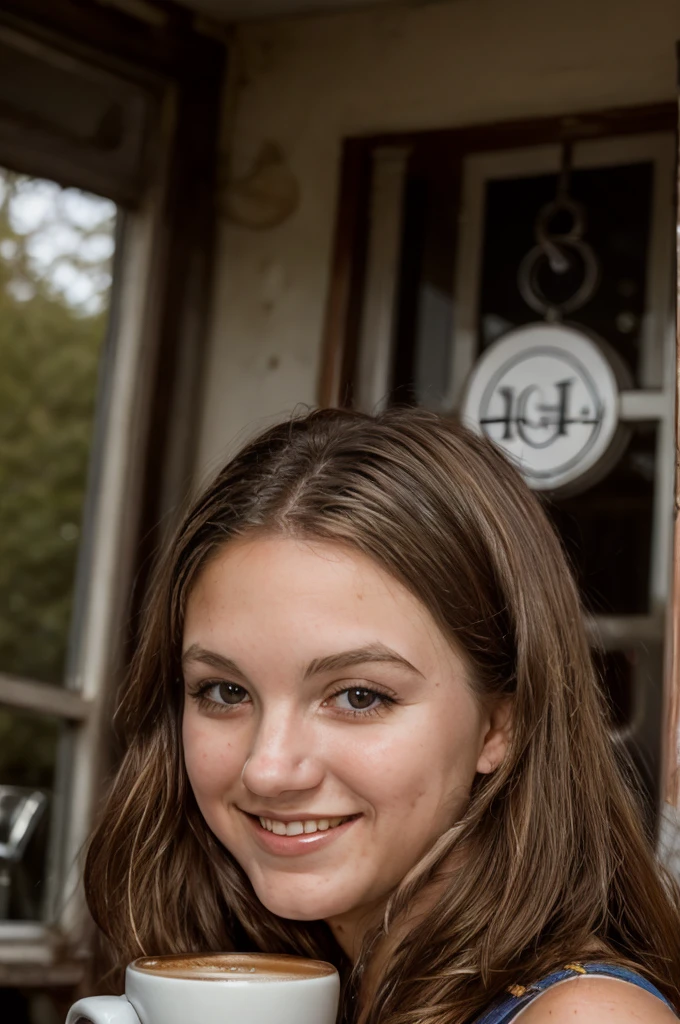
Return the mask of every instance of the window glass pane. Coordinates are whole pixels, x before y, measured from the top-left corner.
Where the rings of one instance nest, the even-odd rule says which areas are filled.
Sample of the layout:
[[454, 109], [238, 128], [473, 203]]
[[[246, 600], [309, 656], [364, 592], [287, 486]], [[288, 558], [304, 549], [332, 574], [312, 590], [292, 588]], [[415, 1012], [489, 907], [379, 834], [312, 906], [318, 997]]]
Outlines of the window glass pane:
[[611, 724], [614, 729], [620, 730], [630, 725], [634, 709], [634, 673], [636, 657], [635, 650], [624, 650], [602, 651], [597, 649], [592, 652], [595, 665], [605, 696]]
[[635, 427], [627, 450], [607, 477], [594, 486], [579, 494], [546, 502], [546, 509], [562, 538], [576, 574], [587, 610], [594, 614], [644, 614], [649, 611], [654, 491], [656, 467], [657, 428], [655, 424], [640, 424]]
[[[573, 171], [570, 182], [570, 195], [582, 205], [586, 216], [585, 240], [592, 246], [600, 267], [600, 283], [591, 299], [581, 308], [569, 314], [568, 320], [592, 330], [616, 348], [638, 387], [641, 383], [639, 374], [646, 289], [648, 249], [654, 179], [652, 162]], [[535, 226], [539, 210], [555, 198], [559, 180], [555, 174], [492, 181], [487, 184], [482, 275], [480, 284], [479, 345], [481, 349], [511, 329], [541, 318], [526, 304], [518, 288], [518, 271], [523, 258], [536, 245]], [[559, 303], [574, 294], [583, 278], [583, 265], [572, 250], [570, 268], [562, 275], [543, 273], [539, 283], [550, 300]], [[556, 232], [569, 229], [570, 220], [556, 217], [551, 229]]]
[[75, 572], [92, 435], [99, 359], [106, 328], [109, 302], [116, 207], [108, 200], [45, 180], [32, 178], [0, 168], [0, 671], [55, 683], [63, 683]]
[[0, 706], [0, 920], [38, 920], [42, 917], [49, 827], [55, 788], [55, 771], [59, 742], [66, 726], [59, 720], [45, 716], [34, 715]]

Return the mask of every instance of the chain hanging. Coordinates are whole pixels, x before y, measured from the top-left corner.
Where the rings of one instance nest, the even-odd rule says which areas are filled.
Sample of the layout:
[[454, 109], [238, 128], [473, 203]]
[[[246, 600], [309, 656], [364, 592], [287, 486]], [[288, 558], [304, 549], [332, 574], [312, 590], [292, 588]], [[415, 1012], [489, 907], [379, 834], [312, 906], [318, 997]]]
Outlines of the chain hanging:
[[[561, 168], [556, 197], [541, 208], [536, 218], [535, 229], [536, 244], [523, 258], [518, 271], [518, 288], [525, 302], [549, 322], [554, 322], [582, 307], [596, 292], [600, 279], [600, 269], [599, 262], [591, 246], [584, 239], [587, 222], [585, 208], [569, 194], [572, 165], [572, 144], [568, 142], [563, 145]], [[572, 268], [575, 254], [583, 265], [583, 280], [572, 296], [560, 302], [552, 302], [545, 294], [539, 280], [540, 273], [547, 266], [554, 275], [562, 275]], [[551, 228], [558, 214], [567, 215], [570, 219], [569, 227], [557, 233]]]

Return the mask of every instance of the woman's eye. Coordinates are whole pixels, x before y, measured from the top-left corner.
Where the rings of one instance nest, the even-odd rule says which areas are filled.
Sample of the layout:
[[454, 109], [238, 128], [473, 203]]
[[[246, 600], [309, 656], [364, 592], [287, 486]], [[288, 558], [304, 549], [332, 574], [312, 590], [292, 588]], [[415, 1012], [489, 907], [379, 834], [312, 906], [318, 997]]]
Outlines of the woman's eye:
[[365, 688], [356, 687], [345, 690], [335, 695], [331, 699], [335, 707], [345, 710], [358, 711], [367, 711], [375, 709], [386, 703], [387, 698], [375, 691]]
[[232, 683], [220, 682], [208, 686], [203, 692], [203, 696], [215, 704], [232, 706], [244, 703], [249, 700], [249, 694], [242, 686]]

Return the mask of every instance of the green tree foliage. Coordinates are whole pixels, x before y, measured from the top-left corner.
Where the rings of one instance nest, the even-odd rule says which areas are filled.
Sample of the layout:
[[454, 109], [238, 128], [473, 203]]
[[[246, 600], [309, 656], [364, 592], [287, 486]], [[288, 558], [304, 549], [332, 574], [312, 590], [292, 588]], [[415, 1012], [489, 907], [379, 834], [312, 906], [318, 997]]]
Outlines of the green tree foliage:
[[[73, 589], [93, 427], [99, 359], [106, 327], [114, 210], [109, 202], [0, 169], [0, 671], [58, 684], [63, 682], [73, 597]], [[50, 785], [57, 731], [54, 723], [5, 711], [0, 713], [0, 782]]]

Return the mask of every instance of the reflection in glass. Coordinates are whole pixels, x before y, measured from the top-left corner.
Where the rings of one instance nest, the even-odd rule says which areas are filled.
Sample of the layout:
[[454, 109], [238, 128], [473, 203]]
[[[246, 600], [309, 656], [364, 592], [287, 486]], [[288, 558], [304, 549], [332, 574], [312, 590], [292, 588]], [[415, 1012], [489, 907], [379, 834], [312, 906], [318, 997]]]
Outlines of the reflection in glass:
[[[45, 811], [48, 799], [46, 794], [40, 790], [22, 787], [0, 785], [0, 920], [5, 920], [9, 917], [12, 895], [13, 873], [17, 873], [18, 879], [23, 880], [23, 857]], [[30, 903], [30, 897], [22, 890], [22, 886], [15, 883], [18, 892], [17, 899], [21, 901], [20, 909], [25, 912]], [[28, 916], [33, 916], [29, 909]]]
[[55, 786], [55, 768], [59, 741], [64, 727], [58, 720], [0, 707], [0, 919], [38, 920], [42, 913], [49, 819]]
[[99, 358], [106, 329], [116, 206], [108, 200], [0, 168], [0, 671], [54, 683], [63, 682], [75, 570], [92, 433]]

